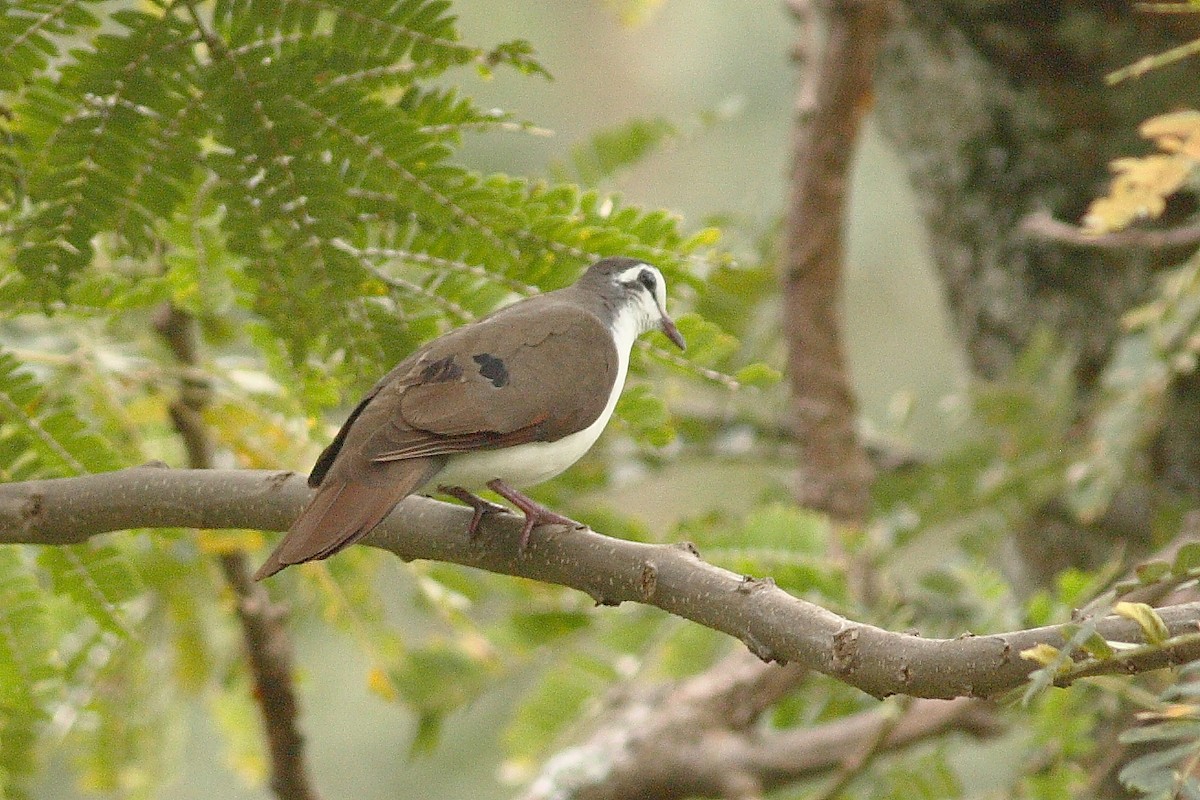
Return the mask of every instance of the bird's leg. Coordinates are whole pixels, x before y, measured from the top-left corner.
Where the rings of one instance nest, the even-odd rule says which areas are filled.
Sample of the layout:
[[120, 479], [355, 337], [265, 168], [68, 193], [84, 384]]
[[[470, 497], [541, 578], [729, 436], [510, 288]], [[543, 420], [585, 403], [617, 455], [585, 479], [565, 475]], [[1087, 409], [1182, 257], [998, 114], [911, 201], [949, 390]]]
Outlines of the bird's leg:
[[545, 507], [499, 479], [494, 479], [485, 484], [491, 489], [509, 501], [524, 513], [525, 521], [520, 535], [519, 549], [522, 553], [526, 548], [531, 531], [536, 525], [545, 524], [559, 524], [577, 528], [587, 527], [580, 523]]
[[442, 485], [438, 487], [438, 491], [444, 494], [455, 498], [470, 506], [473, 510], [473, 515], [467, 529], [468, 537], [473, 540], [478, 535], [478, 528], [484, 516], [488, 514], [509, 511], [504, 506], [491, 502], [474, 494], [462, 487]]

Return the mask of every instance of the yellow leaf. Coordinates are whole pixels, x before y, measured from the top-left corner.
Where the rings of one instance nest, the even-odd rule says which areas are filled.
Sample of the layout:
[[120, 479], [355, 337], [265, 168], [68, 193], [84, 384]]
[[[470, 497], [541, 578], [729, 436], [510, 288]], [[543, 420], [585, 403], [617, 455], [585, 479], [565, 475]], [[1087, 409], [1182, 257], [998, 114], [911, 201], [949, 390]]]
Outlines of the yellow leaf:
[[1021, 658], [1034, 662], [1043, 666], [1049, 666], [1058, 658], [1060, 651], [1051, 645], [1044, 643], [1039, 644], [1020, 652]]
[[264, 538], [261, 531], [253, 530], [200, 530], [197, 535], [198, 544], [202, 552], [213, 554], [227, 554], [257, 550], [262, 548], [264, 544]]
[[1088, 232], [1097, 234], [1120, 230], [1136, 220], [1156, 217], [1164, 211], [1166, 198], [1178, 190], [1194, 168], [1195, 162], [1187, 156], [1175, 154], [1158, 154], [1140, 158], [1122, 158], [1112, 161], [1111, 168], [1116, 174], [1108, 195], [1094, 200], [1082, 222]]
[[1139, 130], [1143, 137], [1153, 140], [1160, 149], [1169, 153], [1179, 153], [1200, 162], [1200, 111], [1189, 109], [1152, 117], [1144, 122]]
[[708, 227], [700, 230], [691, 237], [688, 242], [689, 247], [713, 246], [721, 239], [721, 229], [714, 227]]
[[1200, 708], [1192, 704], [1171, 704], [1161, 709], [1141, 712], [1136, 714], [1137, 719], [1144, 721], [1157, 721], [1196, 718], [1200, 712]]
[[1163, 212], [1167, 197], [1176, 192], [1200, 164], [1200, 110], [1184, 110], [1152, 117], [1141, 124], [1139, 131], [1142, 136], [1153, 141], [1162, 153], [1136, 158], [1115, 159], [1110, 166], [1115, 176], [1107, 196], [1095, 199], [1083, 220], [1084, 230], [1097, 234], [1123, 229], [1136, 220], [1157, 217]]
[[367, 678], [367, 684], [370, 691], [388, 702], [395, 702], [398, 698], [398, 693], [390, 678], [385, 670], [377, 666], [369, 670]]
[[1142, 630], [1147, 641], [1152, 644], [1160, 644], [1171, 636], [1165, 623], [1153, 608], [1147, 604], [1123, 601], [1116, 603], [1113, 607], [1113, 613], [1136, 622]]

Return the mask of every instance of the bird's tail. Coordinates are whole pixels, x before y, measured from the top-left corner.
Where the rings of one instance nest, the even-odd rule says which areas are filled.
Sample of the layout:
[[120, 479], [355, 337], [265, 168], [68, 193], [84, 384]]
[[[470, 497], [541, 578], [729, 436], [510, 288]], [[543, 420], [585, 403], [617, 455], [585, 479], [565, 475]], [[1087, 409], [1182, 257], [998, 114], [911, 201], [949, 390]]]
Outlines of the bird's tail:
[[325, 480], [280, 543], [254, 575], [255, 580], [262, 580], [289, 566], [330, 556], [362, 538], [381, 522], [402, 499], [425, 484], [442, 466], [442, 459], [426, 458], [386, 464], [388, 473], [369, 483], [351, 480]]

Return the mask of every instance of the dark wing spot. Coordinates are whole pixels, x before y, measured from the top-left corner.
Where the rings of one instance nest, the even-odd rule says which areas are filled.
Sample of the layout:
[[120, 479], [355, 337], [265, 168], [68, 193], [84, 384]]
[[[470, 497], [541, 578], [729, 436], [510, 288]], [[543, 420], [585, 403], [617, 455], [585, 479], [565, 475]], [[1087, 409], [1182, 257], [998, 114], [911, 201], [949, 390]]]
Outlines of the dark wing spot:
[[462, 376], [463, 370], [456, 362], [454, 356], [448, 356], [442, 359], [429, 363], [421, 372], [420, 379], [422, 383], [432, 383], [445, 382], [458, 379]]
[[473, 360], [479, 365], [479, 371], [482, 376], [492, 382], [493, 386], [498, 388], [507, 385], [509, 381], [509, 374], [504, 362], [500, 359], [488, 353], [483, 353], [473, 356]]

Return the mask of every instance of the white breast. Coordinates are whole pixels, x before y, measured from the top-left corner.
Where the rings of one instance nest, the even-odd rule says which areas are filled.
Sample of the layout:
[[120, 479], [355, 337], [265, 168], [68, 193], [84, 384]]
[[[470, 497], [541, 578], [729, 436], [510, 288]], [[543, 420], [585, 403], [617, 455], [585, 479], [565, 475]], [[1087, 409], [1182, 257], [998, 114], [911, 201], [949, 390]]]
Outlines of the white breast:
[[618, 368], [612, 391], [600, 416], [589, 427], [552, 442], [533, 442], [502, 449], [478, 451], [454, 456], [434, 480], [437, 484], [461, 486], [470, 489], [484, 487], [488, 481], [498, 478], [517, 488], [538, 484], [558, 475], [582, 457], [595, 443], [610, 419], [626, 379], [632, 344], [641, 331], [638, 317], [632, 314], [620, 314], [615, 321], [614, 329]]

